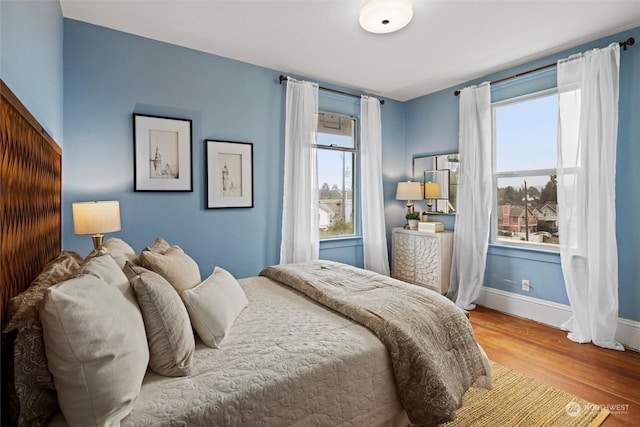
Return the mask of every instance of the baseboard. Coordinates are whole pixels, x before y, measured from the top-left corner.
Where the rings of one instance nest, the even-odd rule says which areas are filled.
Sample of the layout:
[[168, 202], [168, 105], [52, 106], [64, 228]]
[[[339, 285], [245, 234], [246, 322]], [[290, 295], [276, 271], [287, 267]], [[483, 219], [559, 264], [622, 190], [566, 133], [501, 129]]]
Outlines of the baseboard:
[[[483, 287], [476, 302], [479, 305], [512, 315], [532, 320], [558, 328], [571, 316], [571, 308], [567, 305], [561, 304], [504, 291], [487, 287]], [[640, 351], [640, 322], [627, 319], [619, 318], [617, 327], [616, 340], [621, 343], [627, 348]]]

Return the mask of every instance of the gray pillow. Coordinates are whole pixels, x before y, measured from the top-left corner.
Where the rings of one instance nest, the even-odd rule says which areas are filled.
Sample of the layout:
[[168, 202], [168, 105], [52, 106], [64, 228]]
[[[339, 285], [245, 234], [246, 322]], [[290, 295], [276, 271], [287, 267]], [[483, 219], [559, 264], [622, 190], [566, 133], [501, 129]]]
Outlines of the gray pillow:
[[152, 370], [161, 375], [174, 377], [190, 375], [192, 366], [192, 360], [195, 348], [195, 341], [189, 317], [186, 308], [177, 292], [169, 282], [157, 273], [127, 262], [124, 271], [135, 292], [138, 304], [141, 310], [147, 336], [150, 356], [149, 365]]
[[162, 254], [168, 250], [171, 246], [168, 242], [161, 237], [157, 237], [153, 244], [149, 246], [147, 246], [144, 250], [150, 251], [156, 253]]
[[201, 278], [199, 268], [195, 261], [190, 257], [178, 246], [174, 245], [162, 254], [149, 251], [143, 251], [139, 257], [140, 265], [153, 271], [159, 274], [163, 277], [181, 294], [184, 290], [192, 288], [201, 282]]

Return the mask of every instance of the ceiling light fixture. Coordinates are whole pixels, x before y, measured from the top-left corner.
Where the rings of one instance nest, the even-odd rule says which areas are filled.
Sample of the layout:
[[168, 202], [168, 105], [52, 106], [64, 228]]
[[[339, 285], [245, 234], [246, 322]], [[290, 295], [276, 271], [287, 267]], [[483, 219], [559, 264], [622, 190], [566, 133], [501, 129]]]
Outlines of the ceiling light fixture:
[[412, 0], [365, 0], [360, 8], [359, 23], [366, 31], [379, 34], [390, 33], [404, 28], [411, 20], [413, 16], [413, 5]]

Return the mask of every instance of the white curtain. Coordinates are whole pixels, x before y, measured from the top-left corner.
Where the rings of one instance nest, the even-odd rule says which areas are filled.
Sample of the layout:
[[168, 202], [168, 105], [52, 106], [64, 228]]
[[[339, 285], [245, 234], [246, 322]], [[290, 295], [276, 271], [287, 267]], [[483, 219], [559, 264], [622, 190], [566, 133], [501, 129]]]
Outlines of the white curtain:
[[589, 52], [559, 61], [557, 70], [559, 98], [558, 185], [558, 212], [561, 264], [573, 317], [561, 326], [569, 331], [568, 338], [579, 343], [591, 342], [602, 347], [620, 350], [625, 350], [615, 339], [618, 316], [618, 268], [615, 219], [615, 180], [618, 119], [618, 93], [619, 45], [615, 43], [606, 48]]
[[483, 283], [488, 245], [492, 199], [492, 127], [490, 89], [489, 82], [481, 85], [467, 88], [461, 90], [459, 104], [459, 149], [460, 163], [456, 221], [454, 235], [454, 244], [450, 286], [447, 296], [461, 308], [471, 310], [476, 307], [473, 303], [478, 296]]
[[316, 165], [316, 137], [318, 114], [318, 84], [288, 78], [286, 96], [285, 139], [284, 187], [280, 263], [283, 264], [316, 260], [319, 256], [318, 193]]
[[382, 151], [380, 105], [379, 100], [373, 97], [361, 96], [361, 169], [362, 230], [364, 263], [364, 268], [389, 276], [389, 265], [384, 212], [384, 204], [382, 174]]

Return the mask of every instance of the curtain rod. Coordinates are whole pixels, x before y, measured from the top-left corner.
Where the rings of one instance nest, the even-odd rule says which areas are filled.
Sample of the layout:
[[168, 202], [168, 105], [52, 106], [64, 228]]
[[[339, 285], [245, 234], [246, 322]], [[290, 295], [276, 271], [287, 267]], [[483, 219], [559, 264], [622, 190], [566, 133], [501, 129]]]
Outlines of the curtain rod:
[[[490, 82], [490, 84], [494, 84], [509, 80], [540, 71], [557, 66], [557, 63], [552, 63], [530, 70], [493, 81]], [[626, 51], [627, 46], [632, 46], [635, 42], [635, 38], [631, 37], [623, 42], [619, 42], [620, 47], [621, 47]], [[460, 94], [461, 90], [455, 90], [453, 95], [457, 96]]]
[[[339, 94], [353, 97], [358, 98], [360, 98], [360, 95], [357, 95], [350, 93], [334, 89], [319, 86], [319, 89], [325, 91]], [[283, 81], [288, 80], [288, 77], [284, 76], [285, 75], [280, 75], [279, 78], [279, 82], [281, 85]], [[380, 104], [384, 105], [385, 101], [383, 99], [379, 99]]]

